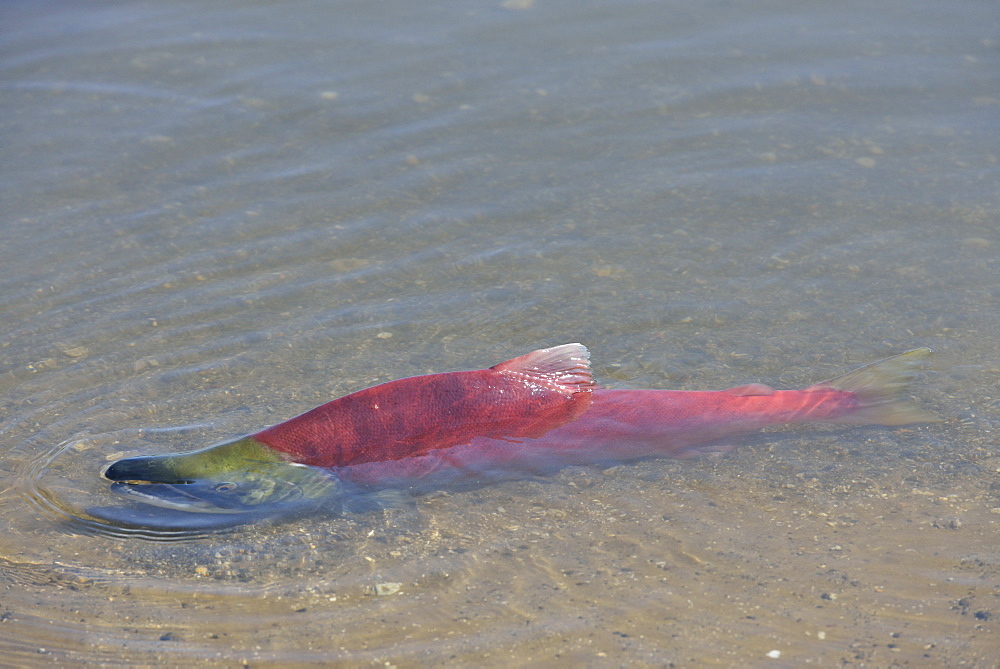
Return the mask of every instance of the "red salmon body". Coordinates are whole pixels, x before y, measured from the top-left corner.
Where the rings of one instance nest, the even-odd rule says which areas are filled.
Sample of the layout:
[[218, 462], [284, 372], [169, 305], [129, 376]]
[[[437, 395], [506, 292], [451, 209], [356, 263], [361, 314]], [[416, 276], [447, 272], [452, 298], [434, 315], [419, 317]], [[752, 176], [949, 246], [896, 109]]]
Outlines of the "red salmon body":
[[259, 441], [290, 456], [295, 462], [322, 467], [339, 467], [418, 456], [433, 450], [469, 443], [475, 437], [520, 439], [540, 436], [582, 414], [589, 405], [593, 381], [589, 368], [589, 352], [580, 344], [571, 344], [549, 349], [542, 349], [484, 370], [435, 374], [392, 381], [348, 395], [251, 436]]
[[915, 374], [916, 365], [931, 350], [917, 349], [862, 368], [841, 377], [800, 390], [776, 390], [758, 383], [721, 391], [621, 390], [595, 388], [589, 369], [589, 352], [579, 343], [536, 351], [485, 370], [427, 375], [391, 382], [351, 394], [252, 436], [296, 462], [334, 469], [341, 478], [368, 485], [450, 482], [457, 478], [490, 479], [536, 471], [541, 472], [563, 465], [660, 455], [683, 457], [732, 448], [719, 440], [776, 423], [829, 422], [896, 425], [935, 419], [898, 395]]

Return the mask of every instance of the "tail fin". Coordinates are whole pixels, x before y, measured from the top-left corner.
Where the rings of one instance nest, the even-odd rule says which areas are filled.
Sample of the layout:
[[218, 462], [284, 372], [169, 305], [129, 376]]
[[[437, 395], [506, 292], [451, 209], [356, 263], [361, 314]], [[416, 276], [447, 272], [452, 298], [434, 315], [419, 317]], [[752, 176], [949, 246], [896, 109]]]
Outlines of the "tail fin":
[[811, 386], [805, 390], [832, 389], [855, 393], [860, 407], [848, 415], [830, 422], [863, 424], [901, 425], [920, 422], [940, 422], [939, 418], [925, 411], [905, 396], [910, 385], [916, 377], [925, 358], [933, 352], [928, 348], [919, 348], [865, 366], [837, 378]]

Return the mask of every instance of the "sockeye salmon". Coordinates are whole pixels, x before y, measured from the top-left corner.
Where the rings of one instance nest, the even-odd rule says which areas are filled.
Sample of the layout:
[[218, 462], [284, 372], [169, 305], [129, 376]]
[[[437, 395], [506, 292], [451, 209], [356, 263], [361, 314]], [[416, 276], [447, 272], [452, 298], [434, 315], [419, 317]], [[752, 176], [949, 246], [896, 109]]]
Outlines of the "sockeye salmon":
[[371, 487], [437, 486], [458, 480], [486, 480], [546, 471], [565, 465], [656, 456], [685, 457], [732, 448], [724, 439], [773, 424], [818, 422], [895, 425], [937, 420], [904, 396], [929, 348], [920, 348], [869, 365], [832, 380], [797, 390], [777, 390], [758, 383], [717, 391], [600, 389], [592, 378], [588, 349], [577, 343], [541, 349], [483, 370], [432, 374], [393, 381], [347, 395], [260, 432], [195, 452], [123, 459], [111, 464], [103, 473], [117, 491], [157, 506], [210, 513], [243, 513], [262, 505], [330, 496], [342, 482]]

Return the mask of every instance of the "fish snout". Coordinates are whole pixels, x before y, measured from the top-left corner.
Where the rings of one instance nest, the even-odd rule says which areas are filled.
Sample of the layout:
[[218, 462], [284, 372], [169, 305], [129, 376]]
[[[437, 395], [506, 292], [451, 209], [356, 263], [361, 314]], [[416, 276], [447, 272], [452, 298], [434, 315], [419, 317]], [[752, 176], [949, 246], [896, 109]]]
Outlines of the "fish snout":
[[191, 483], [191, 480], [180, 476], [176, 473], [175, 469], [166, 459], [158, 457], [133, 457], [119, 460], [105, 467], [101, 473], [104, 478], [114, 482], [139, 482], [177, 484]]

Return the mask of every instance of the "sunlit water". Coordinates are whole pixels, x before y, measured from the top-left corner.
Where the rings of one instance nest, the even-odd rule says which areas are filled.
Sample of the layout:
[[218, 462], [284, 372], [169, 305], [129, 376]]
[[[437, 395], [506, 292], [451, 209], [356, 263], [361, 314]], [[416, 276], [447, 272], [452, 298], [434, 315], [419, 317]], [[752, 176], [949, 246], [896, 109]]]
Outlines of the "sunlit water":
[[[1000, 482], [997, 236], [1000, 139], [1000, 58], [996, 3], [585, 3], [535, 1], [479, 3], [8, 3], [3, 7], [0, 361], [0, 656], [12, 663], [346, 662], [401, 665], [815, 663], [992, 665], [998, 655]], [[398, 377], [489, 365], [542, 346], [572, 341], [590, 346], [598, 379], [612, 387], [723, 388], [753, 381], [798, 388], [917, 345], [936, 348], [935, 367], [915, 390], [922, 404], [947, 420], [909, 429], [814, 427], [770, 430], [723, 458], [569, 467], [546, 477], [429, 493], [341, 513], [339, 508], [218, 533], [142, 531], [88, 519], [86, 509], [116, 503], [99, 471], [115, 458], [190, 449], [259, 429], [346, 393]]]

